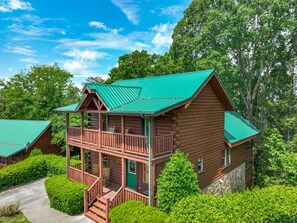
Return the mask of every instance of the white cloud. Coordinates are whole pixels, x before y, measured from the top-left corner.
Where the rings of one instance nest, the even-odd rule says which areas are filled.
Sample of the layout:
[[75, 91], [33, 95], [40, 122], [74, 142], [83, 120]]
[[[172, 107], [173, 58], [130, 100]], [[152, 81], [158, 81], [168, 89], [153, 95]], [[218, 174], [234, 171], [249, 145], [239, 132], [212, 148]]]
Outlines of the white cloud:
[[94, 50], [103, 49], [118, 50], [131, 51], [145, 49], [149, 50], [151, 46], [149, 43], [152, 37], [152, 33], [148, 32], [135, 32], [125, 35], [117, 33], [113, 33], [109, 32], [107, 33], [93, 33], [88, 35], [93, 39], [88, 40], [72, 39], [59, 39], [60, 45], [57, 46], [57, 49], [62, 49], [64, 48], [68, 49], [77, 48], [91, 48]]
[[23, 58], [19, 60], [19, 62], [23, 62], [33, 64], [33, 63], [37, 63], [38, 61], [32, 58]]
[[172, 37], [173, 30], [175, 26], [175, 24], [171, 24], [167, 23], [166, 24], [162, 24], [156, 25], [150, 29], [155, 32], [155, 35], [153, 39], [152, 38], [152, 43], [154, 46], [153, 50], [151, 51], [158, 53], [163, 53], [163, 52], [168, 50], [173, 41], [171, 35]]
[[120, 8], [123, 13], [125, 14], [130, 22], [135, 25], [138, 25], [139, 21], [139, 14], [140, 8], [132, 1], [134, 0], [111, 0], [113, 4]]
[[63, 55], [65, 55], [69, 57], [72, 57], [78, 60], [89, 60], [94, 61], [98, 59], [105, 59], [110, 58], [110, 56], [109, 54], [105, 52], [101, 52], [90, 50], [82, 50], [82, 51], [77, 49], [73, 49], [63, 53]]
[[2, 0], [0, 3], [0, 12], [10, 12], [16, 10], [23, 10], [30, 11], [34, 10], [29, 2], [21, 0]]
[[97, 21], [91, 21], [90, 23], [89, 21], [89, 26], [94, 27], [98, 29], [101, 29], [105, 31], [109, 31], [115, 34], [120, 32], [124, 29], [122, 28], [117, 29], [117, 28], [112, 29], [104, 24], [103, 22]]
[[34, 50], [30, 47], [32, 46], [14, 46], [10, 44], [6, 44], [4, 50], [3, 48], [3, 52], [13, 53], [18, 54], [30, 56], [34, 56], [36, 52], [36, 50]]
[[168, 7], [162, 8], [160, 8], [160, 15], [164, 15], [175, 16], [182, 12], [183, 8], [183, 6], [179, 5], [173, 5]]
[[14, 71], [13, 70], [13, 68], [9, 67], [8, 70], [10, 72]]
[[82, 70], [87, 69], [88, 66], [87, 65], [84, 61], [70, 60], [66, 60], [68, 61], [65, 61], [63, 65], [64, 69], [68, 70], [70, 72], [77, 72]]
[[50, 28], [38, 26], [35, 26], [31, 25], [27, 26], [20, 24], [13, 24], [7, 27], [7, 28], [9, 31], [17, 33], [22, 35], [23, 36], [38, 37], [42, 36], [46, 36], [50, 35], [54, 33], [58, 33], [65, 34], [65, 32], [63, 29], [57, 28]]
[[110, 29], [110, 28], [106, 26], [103, 22], [95, 21], [91, 21], [90, 23], [89, 21], [89, 26], [94, 27], [100, 29], [104, 29], [102, 30], [109, 31]]

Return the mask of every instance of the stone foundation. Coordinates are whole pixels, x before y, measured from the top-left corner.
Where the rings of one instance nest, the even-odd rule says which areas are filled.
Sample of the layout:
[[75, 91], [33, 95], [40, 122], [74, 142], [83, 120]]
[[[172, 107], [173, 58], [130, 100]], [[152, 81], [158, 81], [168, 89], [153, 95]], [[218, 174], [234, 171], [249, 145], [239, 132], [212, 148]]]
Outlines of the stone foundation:
[[215, 195], [219, 194], [223, 195], [227, 193], [232, 193], [238, 191], [242, 191], [244, 190], [246, 186], [245, 179], [245, 163], [244, 163], [221, 178], [213, 183], [202, 190], [203, 192], [208, 193]]

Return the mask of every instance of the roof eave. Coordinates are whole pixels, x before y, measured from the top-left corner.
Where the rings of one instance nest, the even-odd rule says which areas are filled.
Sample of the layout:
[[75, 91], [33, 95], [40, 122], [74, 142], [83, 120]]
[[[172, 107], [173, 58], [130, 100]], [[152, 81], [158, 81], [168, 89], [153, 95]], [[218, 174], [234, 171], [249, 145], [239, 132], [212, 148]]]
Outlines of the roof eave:
[[257, 137], [262, 133], [260, 132], [256, 134], [251, 136], [235, 142], [231, 143], [225, 138], [225, 140], [224, 138], [226, 144], [231, 148], [233, 148], [237, 146], [245, 143]]

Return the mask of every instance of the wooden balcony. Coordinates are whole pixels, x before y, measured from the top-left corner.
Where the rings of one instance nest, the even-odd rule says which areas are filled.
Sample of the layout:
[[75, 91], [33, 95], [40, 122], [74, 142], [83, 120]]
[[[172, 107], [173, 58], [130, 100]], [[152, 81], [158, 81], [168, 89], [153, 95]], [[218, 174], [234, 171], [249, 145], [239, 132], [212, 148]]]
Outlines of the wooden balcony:
[[[87, 129], [84, 128], [83, 130], [79, 127], [68, 127], [68, 140], [70, 143], [79, 144], [83, 147], [83, 145], [87, 145], [92, 147], [96, 149], [103, 148], [116, 152], [122, 152], [128, 154], [146, 157], [148, 156], [148, 137], [146, 136], [130, 134], [125, 134], [117, 133], [102, 131], [100, 136], [99, 130]], [[152, 156], [156, 157], [164, 155], [171, 154], [173, 150], [173, 134], [165, 134], [167, 135], [155, 136], [152, 139]]]

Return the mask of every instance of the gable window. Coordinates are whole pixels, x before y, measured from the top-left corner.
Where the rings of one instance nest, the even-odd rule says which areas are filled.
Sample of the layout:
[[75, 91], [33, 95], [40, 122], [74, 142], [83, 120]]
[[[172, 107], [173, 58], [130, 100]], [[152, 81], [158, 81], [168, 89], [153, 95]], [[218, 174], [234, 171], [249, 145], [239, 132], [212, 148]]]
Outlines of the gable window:
[[198, 157], [197, 161], [197, 165], [198, 173], [205, 171], [204, 170], [204, 161], [203, 157]]
[[149, 179], [148, 174], [148, 165], [144, 164], [143, 165], [143, 181], [144, 183], [148, 183]]
[[227, 166], [231, 165], [231, 149], [229, 148], [225, 148], [222, 153], [222, 165], [223, 167], [227, 167]]

